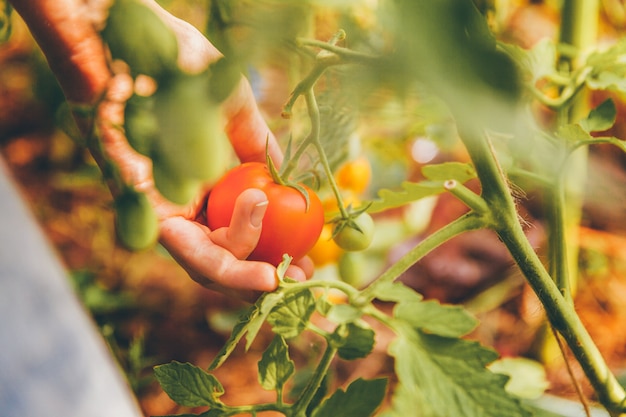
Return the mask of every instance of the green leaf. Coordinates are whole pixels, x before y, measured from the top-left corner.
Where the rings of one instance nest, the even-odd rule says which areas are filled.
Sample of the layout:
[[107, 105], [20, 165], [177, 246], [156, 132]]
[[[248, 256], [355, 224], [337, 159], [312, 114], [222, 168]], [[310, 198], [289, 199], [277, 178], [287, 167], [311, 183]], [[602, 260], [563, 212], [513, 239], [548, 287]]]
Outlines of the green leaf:
[[331, 310], [333, 308], [334, 304], [329, 301], [328, 296], [328, 292], [324, 292], [323, 294], [319, 296], [316, 302], [316, 308], [319, 313], [324, 316], [328, 316], [327, 315]]
[[307, 325], [310, 318], [315, 309], [316, 305], [314, 297], [310, 290], [306, 289], [301, 291], [288, 293], [281, 298], [267, 317], [267, 321], [272, 327], [273, 332], [287, 339], [298, 336], [304, 329]]
[[580, 126], [587, 132], [597, 132], [606, 130], [612, 127], [615, 122], [617, 111], [613, 100], [609, 98], [602, 103], [596, 108], [591, 110], [587, 118], [580, 122]]
[[223, 416], [223, 411], [222, 411], [218, 409], [211, 409], [207, 411], [200, 414], [187, 414], [189, 413], [181, 414], [168, 415], [158, 416], [161, 417], [219, 417]]
[[10, 38], [12, 31], [12, 24], [11, 17], [13, 9], [11, 3], [6, 0], [0, 0], [0, 42], [6, 42]]
[[335, 343], [338, 349], [338, 354], [340, 358], [347, 360], [352, 360], [366, 357], [372, 352], [375, 341], [375, 333], [372, 329], [361, 324], [353, 323], [348, 323], [337, 327], [331, 340]]
[[546, 375], [545, 369], [541, 363], [527, 358], [518, 357], [516, 358], [506, 358], [500, 359], [490, 364], [488, 368], [495, 373], [506, 375], [510, 377], [505, 387], [506, 391], [520, 398], [527, 399], [535, 399], [544, 394], [549, 385]]
[[425, 181], [417, 183], [405, 181], [401, 185], [401, 190], [396, 190], [382, 189], [378, 191], [378, 199], [372, 201], [367, 211], [371, 213], [381, 212], [388, 209], [400, 207], [423, 198], [433, 196], [441, 193], [445, 191], [442, 182]]
[[220, 404], [218, 398], [224, 393], [224, 389], [218, 380], [212, 375], [200, 368], [189, 363], [181, 363], [173, 360], [171, 363], [154, 367], [155, 376], [163, 389], [171, 399], [180, 405], [191, 407], [203, 406]]
[[497, 353], [481, 346], [476, 342], [424, 333], [404, 325], [400, 324], [394, 327], [399, 336], [390, 345], [389, 352], [395, 359], [395, 368], [399, 383], [399, 387], [394, 393], [390, 415], [400, 416], [409, 411], [409, 415], [419, 415], [425, 417], [473, 416], [480, 417], [525, 417], [530, 416], [518, 400], [507, 393], [504, 388], [508, 377], [490, 372], [485, 366], [497, 358]]
[[280, 290], [270, 293], [265, 293], [257, 303], [259, 308], [259, 312], [250, 322], [247, 327], [246, 346], [246, 350], [248, 350], [262, 326], [274, 308], [276, 306], [282, 301], [285, 296], [284, 292]]
[[387, 302], [400, 302], [404, 301], [409, 302], [417, 302], [423, 299], [422, 295], [405, 285], [399, 282], [389, 282], [385, 281], [383, 282], [376, 282], [369, 288], [372, 288], [374, 298]]
[[427, 165], [422, 168], [422, 173], [427, 180], [436, 181], [456, 180], [460, 183], [464, 183], [471, 179], [476, 178], [476, 172], [471, 164], [458, 162], [448, 162], [444, 163], [432, 165]]
[[348, 304], [334, 304], [330, 309], [326, 317], [331, 321], [337, 324], [341, 324], [345, 323], [352, 322], [360, 318], [362, 314], [360, 309]]
[[286, 275], [287, 270], [291, 263], [293, 258], [286, 254], [283, 255], [283, 259], [281, 262], [277, 267], [277, 272], [276, 272], [278, 277], [281, 282], [285, 280], [287, 278]]
[[433, 299], [428, 301], [410, 302], [404, 302], [398, 303], [394, 310], [394, 317], [408, 323], [414, 328], [426, 333], [449, 337], [460, 337], [467, 334], [475, 328], [478, 321], [460, 306], [446, 305], [442, 305]]
[[586, 83], [591, 89], [602, 90], [617, 90], [622, 92], [626, 92], [626, 66], [622, 58], [626, 52], [626, 41], [622, 38], [608, 49], [590, 54], [586, 62], [587, 67], [591, 70], [589, 75], [586, 79]]
[[458, 162], [450, 162], [434, 165], [427, 165], [422, 168], [422, 173], [428, 180], [415, 183], [407, 181], [403, 182], [400, 190], [396, 190], [382, 189], [378, 191], [378, 199], [373, 201], [366, 211], [373, 213], [380, 212], [392, 208], [399, 207], [423, 198], [433, 196], [444, 192], [445, 190], [443, 183], [448, 180], [455, 180], [461, 183], [464, 183], [476, 177], [476, 173], [472, 165]]
[[557, 134], [559, 137], [572, 143], [581, 142], [585, 142], [593, 138], [590, 134], [583, 129], [579, 124], [568, 124], [559, 128]]
[[339, 389], [330, 397], [323, 402], [319, 407], [314, 410], [312, 417], [341, 416], [356, 416], [363, 417], [372, 416], [383, 400], [386, 392], [387, 380], [382, 378], [371, 380], [366, 380], [359, 378], [351, 383], [345, 391]]
[[264, 352], [262, 357], [258, 364], [259, 374], [259, 381], [264, 389], [269, 390], [278, 390], [282, 388], [290, 377], [295, 373], [295, 364], [290, 358], [288, 352], [288, 347], [283, 337], [276, 335], [268, 347]]
[[500, 43], [501, 49], [505, 51], [521, 69], [524, 79], [532, 83], [552, 74], [557, 73], [556, 67], [557, 59], [557, 49], [554, 41], [548, 38], [544, 38], [538, 42], [529, 50], [513, 44], [504, 43]]
[[[270, 293], [266, 293], [240, 317], [237, 323], [234, 327], [229, 338], [216, 356], [209, 367], [209, 371], [217, 368], [223, 364], [233, 351], [243, 336], [247, 333], [254, 333], [249, 339], [254, 337], [258, 331], [257, 326], [260, 327], [264, 319], [263, 318], [259, 319], [261, 308], [266, 297]], [[253, 340], [248, 340], [248, 348], [251, 341]]]

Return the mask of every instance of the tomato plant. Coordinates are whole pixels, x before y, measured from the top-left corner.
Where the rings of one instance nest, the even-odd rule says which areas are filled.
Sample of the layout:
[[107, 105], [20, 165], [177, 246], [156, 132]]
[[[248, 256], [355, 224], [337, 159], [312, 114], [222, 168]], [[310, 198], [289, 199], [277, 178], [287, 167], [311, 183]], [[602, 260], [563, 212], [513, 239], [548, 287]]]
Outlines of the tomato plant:
[[301, 191], [293, 187], [276, 183], [266, 165], [258, 162], [249, 162], [238, 166], [229, 171], [221, 178], [210, 192], [207, 203], [207, 224], [212, 229], [229, 226], [237, 196], [247, 189], [256, 188], [265, 192], [269, 202], [267, 210], [263, 219], [261, 236], [256, 247], [248, 259], [268, 262], [274, 265], [279, 265], [285, 253], [297, 260], [305, 256], [318, 240], [324, 224], [324, 215], [321, 200], [309, 187], [301, 185], [308, 195], [308, 199]]
[[[463, 308], [443, 305], [423, 297], [397, 280], [407, 269], [454, 236], [478, 229], [489, 229], [500, 239], [541, 303], [557, 338], [568, 344], [600, 400], [613, 416], [626, 412], [626, 393], [611, 373], [576, 312], [570, 284], [576, 276], [576, 250], [570, 246], [571, 226], [579, 223], [582, 206], [581, 187], [587, 167], [579, 160], [580, 150], [596, 144], [611, 144], [626, 152], [623, 140], [599, 135], [615, 124], [615, 106], [608, 101], [591, 111], [580, 98], [585, 89], [626, 91], [623, 80], [626, 70], [619, 60], [626, 49], [626, 42], [598, 51], [572, 33], [575, 20], [596, 19], [599, 11], [579, 9], [584, 4], [592, 9], [594, 2], [563, 0], [561, 40], [571, 51], [546, 41], [527, 51], [500, 41], [475, 4], [494, 3], [468, 0], [402, 0], [380, 8], [380, 36], [360, 36], [358, 23], [349, 27], [356, 35], [345, 48], [341, 29], [327, 42], [307, 38], [281, 24], [254, 24], [277, 33], [264, 39], [299, 50], [297, 61], [309, 66], [308, 73], [293, 89], [281, 114], [299, 116], [293, 105], [301, 96], [306, 102], [308, 135], [300, 141], [289, 141], [281, 174], [283, 178], [305, 165], [315, 179], [326, 181], [336, 200], [332, 206], [333, 242], [343, 254], [337, 267], [341, 280], [313, 279], [303, 283], [292, 282], [279, 267], [280, 284], [275, 292], [264, 294], [238, 322], [229, 340], [208, 370], [220, 367], [245, 335], [248, 348], [266, 321], [275, 335], [259, 362], [259, 381], [264, 388], [277, 391], [276, 402], [242, 407], [226, 405], [218, 397], [225, 391], [214, 376], [203, 369], [175, 362], [156, 368], [157, 378], [172, 399], [188, 407], [210, 406], [209, 416], [277, 411], [288, 417], [335, 415], [372, 415], [388, 393], [381, 379], [355, 380], [329, 395], [321, 388], [335, 357], [344, 360], [363, 358], [373, 350], [374, 332], [363, 316], [391, 329], [395, 339], [385, 346], [395, 365], [394, 390], [386, 416], [406, 415], [408, 410], [420, 415], [530, 416], [527, 406], [505, 389], [506, 379], [486, 368], [498, 354], [465, 338], [477, 323]], [[199, 78], [180, 77], [168, 85], [175, 48], [171, 38], [162, 49], [136, 56], [133, 51], [142, 40], [120, 34], [128, 21], [114, 9], [120, 25], [111, 21], [103, 33], [113, 56], [128, 61], [132, 75], [147, 73], [159, 82], [151, 119], [132, 118], [133, 106], [128, 106], [127, 134], [143, 132], [149, 142], [133, 141], [139, 152], [145, 149], [156, 164], [153, 177], [160, 191], [176, 189], [182, 200], [199, 185], [195, 181], [212, 181], [214, 168], [226, 160], [206, 140], [213, 137], [221, 115], [217, 98], [204, 95], [220, 83], [218, 65]], [[340, 130], [327, 123], [351, 112], [365, 111], [372, 102], [395, 95], [376, 109], [405, 114], [413, 120], [371, 134], [382, 136], [379, 145], [402, 141], [401, 152], [406, 153], [407, 139], [426, 133], [439, 123], [454, 125], [454, 140], [464, 147], [463, 161], [424, 166], [416, 177], [398, 179], [391, 189], [376, 189], [376, 198], [355, 211], [347, 197], [363, 193], [371, 180], [371, 167], [366, 159], [351, 160], [333, 171], [350, 153], [343, 147], [327, 148]], [[324, 207], [310, 188], [304, 193], [279, 181], [272, 167], [253, 162], [233, 169], [217, 184], [207, 199], [207, 223], [212, 229], [229, 225], [235, 201], [242, 191], [253, 186], [266, 192], [269, 202], [261, 239], [249, 258], [279, 264], [285, 253], [297, 259], [310, 252], [324, 229]], [[363, 251], [372, 241], [374, 224], [371, 214], [398, 209], [440, 193], [450, 193], [467, 207], [467, 212], [423, 237], [393, 264], [387, 264], [366, 288], [349, 285], [363, 277]], [[325, 348], [301, 395], [292, 402], [283, 397], [285, 385], [296, 371], [286, 343], [306, 331], [314, 332]], [[550, 240], [546, 258], [541, 260], [525, 233], [517, 207], [526, 191], [542, 194]], [[137, 222], [153, 214], [143, 212], [145, 200], [134, 195], [118, 202], [120, 228], [127, 231], [126, 246], [141, 247], [154, 240], [154, 221]], [[246, 43], [240, 37], [252, 36], [228, 25], [247, 19], [223, 19], [217, 6], [212, 14], [224, 33], [212, 33], [226, 55], [252, 69], [259, 62], [237, 48]], [[544, 130], [526, 119], [528, 107], [539, 103], [555, 113], [554, 128]], [[356, 127], [343, 123], [347, 130], [373, 131], [367, 117], [358, 118]], [[342, 99], [319, 106], [316, 99], [333, 95], [336, 86]], [[285, 13], [296, 27], [315, 21]], [[463, 185], [472, 178], [480, 182], [480, 194]], [[342, 292], [345, 304], [332, 303], [332, 291]], [[378, 301], [396, 304], [392, 310], [379, 309]], [[438, 114], [432, 116], [413, 107], [423, 105]], [[325, 71], [349, 63], [350, 71]], [[317, 158], [304, 152], [310, 144], [315, 147]], [[312, 321], [321, 315], [326, 323], [322, 328]], [[387, 168], [381, 160], [373, 160], [376, 169]], [[326, 259], [335, 259], [336, 252], [326, 252]], [[575, 50], [587, 52], [575, 57]]]

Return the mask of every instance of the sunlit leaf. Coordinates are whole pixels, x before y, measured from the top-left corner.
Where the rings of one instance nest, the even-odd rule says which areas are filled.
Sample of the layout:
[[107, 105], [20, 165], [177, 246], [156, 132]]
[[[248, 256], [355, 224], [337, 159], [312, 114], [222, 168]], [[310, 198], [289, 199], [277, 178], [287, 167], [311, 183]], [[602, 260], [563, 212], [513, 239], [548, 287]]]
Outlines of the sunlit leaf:
[[422, 173], [427, 180], [436, 181], [456, 180], [460, 183], [464, 183], [471, 179], [476, 178], [476, 172], [471, 164], [458, 162], [447, 162], [445, 163], [431, 165], [427, 165], [422, 168]]
[[476, 177], [476, 173], [472, 165], [458, 162], [450, 162], [434, 165], [427, 165], [422, 168], [422, 173], [427, 179], [426, 181], [416, 182], [402, 182], [400, 190], [396, 190], [382, 189], [378, 191], [378, 198], [372, 202], [367, 211], [373, 213], [383, 211], [392, 208], [399, 207], [424, 198], [439, 194], [445, 191], [443, 182], [449, 180], [455, 180], [462, 183]]
[[361, 310], [354, 306], [347, 304], [334, 304], [329, 310], [327, 315], [327, 319], [337, 324], [352, 322], [357, 319], [361, 317]]
[[259, 314], [254, 317], [253, 318], [248, 326], [248, 332], [246, 338], [246, 350], [249, 349], [256, 336], [260, 330], [263, 324], [271, 313], [275, 306], [277, 306], [283, 299], [286, 295], [281, 291], [276, 291], [271, 293], [266, 293], [257, 303], [259, 307]]
[[541, 79], [546, 76], [556, 73], [557, 53], [557, 49], [553, 40], [549, 38], [544, 38], [536, 43], [530, 50], [521, 47], [517, 45], [503, 43], [499, 46], [508, 54], [509, 54], [520, 68], [526, 81], [533, 83]]
[[310, 318], [316, 307], [316, 302], [310, 290], [306, 289], [301, 291], [289, 293], [282, 297], [267, 317], [267, 321], [272, 327], [273, 331], [287, 339], [298, 336], [305, 328]]
[[617, 113], [616, 107], [612, 99], [607, 99], [597, 107], [591, 110], [587, 118], [580, 122], [581, 127], [587, 132], [597, 132], [606, 130], [612, 127], [615, 122]]
[[399, 334], [390, 346], [389, 352], [395, 359], [395, 368], [399, 381], [399, 388], [395, 391], [392, 404], [392, 411], [387, 414], [394, 416], [407, 415], [400, 412], [412, 410], [410, 414], [428, 417], [447, 417], [451, 416], [482, 417], [527, 417], [531, 414], [524, 409], [520, 402], [505, 391], [504, 387], [508, 377], [493, 373], [484, 367], [498, 357], [497, 353], [481, 346], [476, 342], [427, 334], [406, 326], [399, 326], [395, 329]]
[[209, 367], [209, 369], [215, 369], [222, 365], [236, 347], [238, 343], [248, 330], [248, 326], [259, 313], [259, 308], [258, 304], [255, 304], [240, 317], [237, 323], [234, 327], [229, 338], [222, 347]]
[[381, 301], [392, 302], [399, 302], [403, 301], [410, 302], [417, 302], [423, 299], [422, 295], [404, 284], [397, 282], [382, 282], [373, 284], [374, 291], [373, 296]]
[[450, 305], [443, 305], [433, 299], [428, 301], [412, 302], [402, 302], [397, 305], [394, 310], [394, 317], [405, 321], [415, 328], [426, 333], [449, 337], [460, 337], [468, 333], [474, 329], [478, 323], [476, 319], [460, 306]]
[[587, 57], [586, 65], [590, 68], [591, 72], [586, 79], [587, 85], [592, 89], [614, 89], [622, 92], [626, 91], [626, 65], [623, 58], [626, 53], [626, 41], [621, 39], [609, 48], [605, 50], [594, 52]]
[[386, 392], [387, 380], [382, 378], [371, 380], [366, 380], [359, 378], [351, 383], [345, 391], [339, 389], [330, 397], [323, 402], [313, 413], [312, 417], [341, 416], [355, 416], [364, 417], [371, 416], [381, 404]]
[[258, 364], [259, 374], [259, 380], [263, 388], [269, 390], [277, 390], [282, 388], [290, 377], [295, 373], [295, 364], [290, 358], [288, 352], [288, 347], [283, 337], [276, 335], [268, 347], [264, 352], [262, 357]]
[[348, 360], [352, 360], [366, 357], [373, 349], [375, 341], [375, 333], [372, 329], [361, 324], [353, 323], [349, 323], [344, 325], [338, 326], [333, 335], [333, 340], [338, 341], [338, 355], [343, 359]]
[[163, 389], [173, 401], [181, 405], [191, 407], [213, 405], [219, 402], [218, 398], [224, 393], [224, 389], [218, 380], [212, 375], [200, 368], [189, 363], [182, 363], [175, 361], [168, 364], [161, 365], [154, 367], [155, 376]]
[[425, 181], [417, 183], [407, 181], [402, 183], [400, 190], [396, 190], [382, 189], [378, 191], [378, 198], [372, 202], [367, 211], [371, 213], [377, 213], [389, 209], [403, 206], [407, 204], [421, 199], [427, 197], [439, 194], [445, 191], [442, 182]]
[[518, 357], [516, 358], [504, 358], [496, 361], [489, 365], [489, 369], [493, 372], [506, 375], [510, 377], [505, 387], [508, 392], [521, 398], [528, 399], [535, 399], [541, 396], [550, 385], [547, 379], [545, 369], [541, 363], [527, 358]]

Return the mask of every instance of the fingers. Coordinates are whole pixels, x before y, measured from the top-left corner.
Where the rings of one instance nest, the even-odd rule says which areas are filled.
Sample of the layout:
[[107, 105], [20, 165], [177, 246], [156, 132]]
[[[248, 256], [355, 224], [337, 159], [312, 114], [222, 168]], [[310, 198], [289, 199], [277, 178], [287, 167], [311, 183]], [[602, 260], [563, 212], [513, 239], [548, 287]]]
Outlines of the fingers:
[[100, 24], [106, 17], [105, 9], [97, 6], [88, 12], [82, 1], [74, 0], [41, 1], [13, 0], [12, 4], [24, 20], [40, 46], [52, 70], [58, 79], [69, 101], [79, 103], [93, 104], [102, 94], [110, 77], [110, 73], [105, 57], [104, 45], [94, 27]]
[[213, 242], [229, 251], [237, 258], [242, 260], [247, 258], [257, 245], [261, 232], [262, 220], [268, 205], [267, 197], [263, 191], [256, 189], [248, 189], [238, 196], [236, 201], [232, 218], [229, 226], [212, 231], [210, 238]]
[[225, 130], [237, 155], [242, 162], [265, 162], [266, 142], [268, 146], [269, 154], [276, 165], [280, 167], [283, 157], [282, 152], [274, 136], [268, 127], [259, 109], [248, 81], [243, 76], [239, 84], [231, 94], [224, 104], [224, 110], [227, 122]]
[[272, 265], [266, 263], [246, 261], [237, 259], [230, 251], [216, 244], [208, 237], [211, 233], [207, 227], [180, 217], [174, 217], [162, 221], [160, 241], [172, 256], [188, 273], [194, 280], [202, 285], [210, 288], [215, 284], [219, 287], [225, 287], [240, 290], [273, 291], [278, 285], [276, 270]]

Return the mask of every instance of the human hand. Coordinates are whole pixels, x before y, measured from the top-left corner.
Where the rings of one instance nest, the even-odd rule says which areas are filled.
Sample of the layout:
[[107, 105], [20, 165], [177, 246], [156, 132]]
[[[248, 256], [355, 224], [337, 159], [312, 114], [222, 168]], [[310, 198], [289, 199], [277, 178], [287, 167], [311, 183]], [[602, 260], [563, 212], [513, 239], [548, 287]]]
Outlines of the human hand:
[[[261, 232], [260, 223], [266, 208], [267, 198], [261, 190], [247, 190], [238, 200], [230, 227], [213, 231], [209, 230], [201, 220], [207, 189], [185, 206], [176, 205], [164, 198], [154, 186], [150, 159], [135, 152], [117, 126], [123, 123], [124, 104], [136, 86], [129, 74], [111, 72], [104, 46], [98, 32], [106, 20], [107, 2], [73, 0], [43, 1], [13, 0], [14, 7], [24, 19], [46, 56], [70, 103], [97, 106], [97, 120], [104, 155], [95, 155], [97, 160], [104, 157], [116, 164], [124, 181], [147, 195], [158, 216], [160, 224], [160, 242], [195, 281], [204, 286], [232, 294], [234, 289], [239, 297], [251, 299], [260, 291], [271, 291], [277, 287], [276, 269], [270, 264], [245, 260], [256, 245]], [[249, 83], [243, 78], [222, 107], [226, 122], [224, 128], [237, 155], [242, 162], [265, 161], [266, 142], [269, 136], [269, 154], [278, 165], [282, 159], [282, 155], [256, 104]], [[199, 72], [221, 56], [202, 34], [189, 24], [171, 15], [151, 0], [145, 0], [146, 4], [154, 10], [175, 33], [179, 44], [178, 66], [188, 72]], [[303, 280], [312, 273], [312, 264], [307, 257], [287, 269], [287, 275], [298, 280]], [[77, 122], [82, 129], [89, 130], [89, 121], [77, 116]]]

